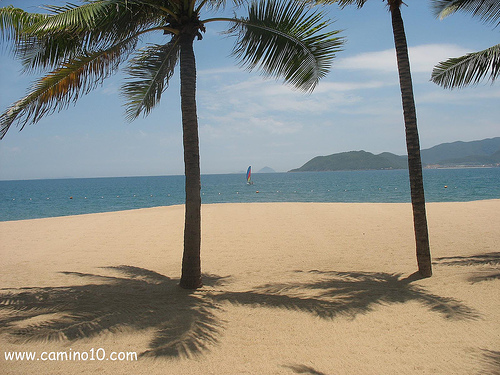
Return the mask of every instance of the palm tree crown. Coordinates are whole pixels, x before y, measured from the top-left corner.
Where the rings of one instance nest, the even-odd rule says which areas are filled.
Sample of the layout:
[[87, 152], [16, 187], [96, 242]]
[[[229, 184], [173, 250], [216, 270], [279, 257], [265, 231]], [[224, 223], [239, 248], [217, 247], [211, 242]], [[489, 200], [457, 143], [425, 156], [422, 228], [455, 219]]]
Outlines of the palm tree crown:
[[496, 26], [500, 24], [499, 17], [500, 19], [500, 2], [497, 0], [432, 0], [432, 5], [436, 14], [442, 19], [458, 11], [462, 11], [473, 14], [472, 16], [478, 17], [486, 23], [490, 23]]
[[[445, 88], [462, 88], [469, 85], [478, 83], [485, 78], [489, 79], [493, 83], [497, 78], [500, 72], [500, 43], [484, 50], [467, 54], [463, 56], [449, 59], [440, 63], [434, 67], [431, 78], [433, 82]], [[469, 13], [473, 16], [480, 18], [483, 22], [494, 25], [496, 28], [500, 23], [500, 1], [496, 0], [433, 0], [434, 13], [442, 19], [458, 11]]]

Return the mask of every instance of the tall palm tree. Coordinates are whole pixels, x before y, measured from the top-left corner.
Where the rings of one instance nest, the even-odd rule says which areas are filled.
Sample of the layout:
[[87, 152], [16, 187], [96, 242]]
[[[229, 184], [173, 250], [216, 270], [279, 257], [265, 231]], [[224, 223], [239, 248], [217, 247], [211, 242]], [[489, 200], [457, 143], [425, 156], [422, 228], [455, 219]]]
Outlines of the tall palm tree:
[[[500, 73], [500, 43], [484, 50], [467, 54], [463, 56], [446, 60], [441, 62], [435, 66], [431, 75], [431, 80], [435, 83], [445, 88], [461, 88], [471, 84], [476, 84], [486, 77], [493, 83]], [[500, 23], [500, 0], [432, 0], [435, 14], [442, 19], [458, 11], [469, 13], [486, 23], [493, 24], [496, 28]]]
[[[415, 105], [407, 44], [401, 10], [402, 0], [384, 0], [387, 4], [391, 15], [392, 25], [397, 61], [403, 110], [408, 158], [409, 174], [416, 246], [416, 253], [419, 273], [424, 277], [431, 277], [432, 269], [426, 212], [420, 148]], [[327, 4], [338, 3], [341, 8], [352, 5], [362, 8], [368, 0], [312, 0], [317, 3]]]
[[[248, 4], [248, 16], [239, 18], [201, 18], [204, 13], [220, 11], [226, 4], [226, 0], [82, 0], [82, 5], [49, 6], [50, 15], [30, 14], [12, 7], [0, 8], [0, 29], [4, 37], [14, 41], [15, 54], [27, 70], [44, 68], [50, 72], [33, 84], [26, 96], [11, 105], [0, 117], [0, 140], [4, 136], [13, 123], [17, 122], [23, 128], [26, 124], [38, 122], [43, 116], [62, 109], [93, 89], [104, 79], [116, 72], [123, 63], [129, 61], [126, 70], [129, 76], [122, 88], [126, 101], [126, 112], [129, 119], [148, 114], [159, 101], [162, 93], [168, 86], [176, 65], [180, 64], [180, 83], [185, 172], [185, 224], [181, 287], [191, 289], [202, 286], [200, 253], [201, 233], [201, 212], [199, 146], [196, 101], [196, 66], [193, 45], [196, 39], [200, 40], [207, 24], [218, 21], [227, 21], [230, 26], [228, 33], [236, 38], [233, 54], [248, 70], [259, 69], [268, 77], [282, 78], [287, 82], [304, 91], [311, 91], [328, 72], [333, 58], [343, 42], [336, 31], [326, 31], [331, 23], [319, 12], [311, 12], [306, 5], [290, 0], [255, 0]], [[138, 49], [140, 38], [151, 33], [167, 36], [165, 42]], [[232, 0], [233, 6], [238, 7], [243, 4], [243, 0]]]

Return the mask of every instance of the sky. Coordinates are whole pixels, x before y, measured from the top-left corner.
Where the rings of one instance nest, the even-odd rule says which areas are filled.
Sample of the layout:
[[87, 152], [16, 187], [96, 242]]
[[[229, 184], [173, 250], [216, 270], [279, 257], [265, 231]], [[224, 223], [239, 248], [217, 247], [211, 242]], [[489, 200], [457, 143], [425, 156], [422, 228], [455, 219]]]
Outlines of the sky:
[[[220, 33], [228, 27], [223, 23], [209, 23], [203, 40], [194, 42], [197, 67], [197, 100], [202, 174], [240, 173], [251, 164], [254, 172], [267, 166], [281, 173], [299, 167], [315, 156], [363, 149], [373, 153], [390, 152], [400, 155], [406, 154], [403, 118], [390, 16], [385, 3], [380, 0], [371, 0], [362, 9], [350, 8], [340, 9], [334, 5], [321, 8], [334, 22], [330, 29], [340, 30], [346, 42], [334, 60], [330, 72], [310, 94], [298, 91], [278, 80], [263, 78], [258, 71], [250, 72], [240, 69], [231, 54], [234, 40]], [[125, 119], [123, 101], [119, 91], [124, 75], [120, 73], [106, 80], [92, 92], [80, 98], [75, 106], [46, 117], [36, 124], [27, 126], [21, 131], [13, 125], [0, 144], [0, 180], [94, 177], [178, 175], [184, 174], [178, 68], [159, 104], [148, 117], [129, 122]], [[429, 148], [441, 143], [478, 140], [500, 136], [500, 85], [487, 82], [460, 90], [446, 90], [430, 82], [431, 68], [440, 61], [489, 47], [498, 43], [498, 30], [466, 14], [455, 14], [443, 20], [436, 19], [427, 0], [407, 0], [401, 9], [409, 48], [421, 149]], [[25, 95], [29, 85], [40, 76], [22, 74], [20, 65], [10, 53], [4, 41], [0, 41], [0, 109], [3, 113], [8, 106]], [[0, 0], [0, 6], [13, 5], [32, 12], [41, 12], [40, 4], [64, 4], [62, 0]], [[238, 16], [246, 15], [245, 8], [235, 10]]]

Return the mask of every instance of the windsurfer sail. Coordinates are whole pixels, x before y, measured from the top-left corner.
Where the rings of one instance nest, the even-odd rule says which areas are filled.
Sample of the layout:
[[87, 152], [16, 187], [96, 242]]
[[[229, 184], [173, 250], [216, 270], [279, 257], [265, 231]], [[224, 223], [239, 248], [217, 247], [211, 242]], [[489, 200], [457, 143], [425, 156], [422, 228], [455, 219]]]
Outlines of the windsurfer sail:
[[251, 180], [251, 166], [249, 166], [247, 170], [246, 179], [247, 177], [247, 184], [249, 185], [253, 185], [253, 182]]

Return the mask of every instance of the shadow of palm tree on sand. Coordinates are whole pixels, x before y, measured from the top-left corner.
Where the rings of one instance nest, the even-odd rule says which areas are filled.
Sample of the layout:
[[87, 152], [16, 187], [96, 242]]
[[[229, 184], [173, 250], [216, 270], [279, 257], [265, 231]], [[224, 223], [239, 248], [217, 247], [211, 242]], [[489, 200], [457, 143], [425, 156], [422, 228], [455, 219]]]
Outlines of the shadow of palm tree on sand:
[[491, 252], [489, 253], [480, 254], [469, 256], [461, 256], [443, 257], [435, 258], [434, 264], [447, 265], [454, 266], [452, 265], [461, 266], [489, 265], [491, 266], [500, 265], [500, 252]]
[[326, 375], [328, 374], [318, 371], [312, 367], [304, 365], [288, 365], [283, 367], [288, 368], [298, 374], [315, 375]]
[[416, 274], [403, 278], [401, 274], [393, 274], [377, 272], [336, 272], [308, 271], [319, 279], [310, 282], [278, 284], [267, 284], [249, 291], [241, 292], [229, 292], [212, 295], [213, 300], [219, 302], [227, 301], [234, 304], [278, 308], [307, 312], [322, 318], [334, 318], [340, 315], [354, 316], [372, 311], [375, 306], [414, 301], [418, 302], [432, 311], [438, 312], [447, 319], [476, 319], [480, 316], [472, 309], [455, 299], [432, 294], [412, 282], [420, 278]]
[[[202, 298], [195, 292], [185, 290], [178, 287], [178, 281], [149, 270], [130, 266], [104, 267], [120, 276], [108, 276], [71, 272], [62, 273], [96, 281], [94, 284], [70, 286], [34, 288], [23, 288], [0, 295], [0, 309], [8, 316], [0, 319], [0, 333], [9, 333], [13, 340], [23, 342], [30, 341], [75, 340], [96, 336], [103, 332], [118, 332], [130, 329], [134, 330], [155, 329], [155, 335], [149, 345], [149, 349], [141, 354], [147, 356], [188, 356], [202, 352], [211, 344], [217, 342], [222, 323], [214, 315], [218, 308], [212, 301]], [[214, 286], [222, 282], [221, 278], [205, 274], [205, 284]]]
[[436, 258], [433, 264], [437, 265], [452, 266], [482, 266], [488, 268], [472, 274], [468, 279], [471, 283], [494, 280], [496, 279], [500, 279], [500, 272], [499, 268], [500, 264], [500, 252], [492, 252], [488, 253], [480, 254], [469, 256], [457, 256]]
[[413, 275], [404, 279], [400, 274], [368, 272], [348, 272], [294, 271], [312, 281], [299, 283], [269, 284], [241, 292], [228, 291], [221, 277], [204, 275], [206, 288], [193, 291], [182, 290], [178, 285], [178, 281], [149, 270], [131, 266], [105, 267], [104, 269], [116, 276], [111, 276], [71, 272], [64, 273], [96, 281], [92, 284], [71, 286], [11, 289], [2, 289], [0, 296], [0, 333], [9, 334], [16, 342], [59, 340], [77, 340], [98, 335], [105, 332], [135, 331], [154, 328], [155, 332], [147, 350], [141, 356], [183, 356], [190, 357], [204, 352], [219, 341], [224, 323], [217, 315], [224, 303], [300, 311], [331, 320], [340, 314], [353, 316], [370, 312], [375, 306], [416, 301], [448, 319], [477, 319], [478, 314], [457, 300], [432, 294], [412, 282], [418, 278]]
[[[481, 356], [480, 361], [482, 362], [483, 368], [476, 374], [487, 375], [500, 375], [500, 352], [482, 349], [480, 355]], [[330, 375], [328, 374], [317, 370], [313, 367], [305, 365], [293, 364], [295, 365], [285, 365], [282, 367], [292, 370], [295, 374], [316, 375]]]
[[483, 372], [480, 373], [483, 375], [500, 375], [500, 351], [494, 351], [482, 349], [483, 362], [485, 367], [483, 371]]

